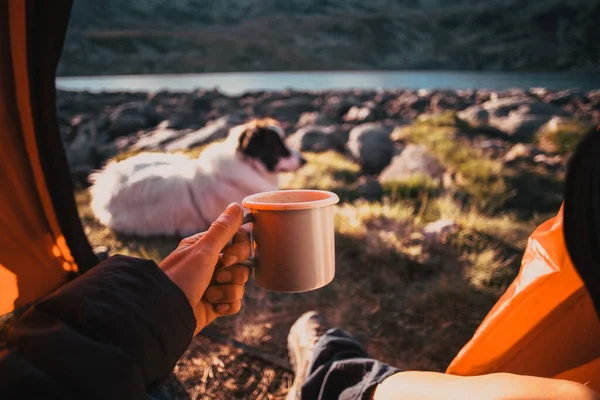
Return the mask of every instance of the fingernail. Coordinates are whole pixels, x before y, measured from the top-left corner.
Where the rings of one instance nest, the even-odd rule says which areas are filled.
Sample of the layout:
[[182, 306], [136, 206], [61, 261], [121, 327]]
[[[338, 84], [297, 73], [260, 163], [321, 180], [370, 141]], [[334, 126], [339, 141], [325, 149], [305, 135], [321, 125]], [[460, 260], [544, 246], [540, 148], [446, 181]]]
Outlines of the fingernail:
[[222, 258], [221, 262], [223, 266], [227, 267], [231, 266], [237, 262], [237, 257], [233, 255], [229, 255], [222, 257]]
[[220, 304], [216, 306], [216, 311], [221, 314], [223, 314], [227, 312], [229, 310], [230, 306], [231, 305], [225, 304]]
[[231, 273], [228, 271], [222, 271], [220, 272], [219, 272], [216, 279], [218, 283], [226, 283], [231, 281], [232, 277]]
[[208, 301], [210, 302], [214, 302], [219, 300], [223, 297], [223, 293], [218, 289], [215, 289], [208, 291], [206, 295]]
[[225, 213], [235, 217], [241, 213], [241, 207], [236, 203], [232, 203], [226, 208]]

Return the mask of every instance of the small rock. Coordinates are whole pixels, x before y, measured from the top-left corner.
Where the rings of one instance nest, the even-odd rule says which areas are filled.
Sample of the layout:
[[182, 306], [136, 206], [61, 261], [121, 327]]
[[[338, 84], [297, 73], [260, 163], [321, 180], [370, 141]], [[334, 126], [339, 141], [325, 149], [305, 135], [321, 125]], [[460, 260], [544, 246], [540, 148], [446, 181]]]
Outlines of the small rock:
[[376, 174], [382, 171], [388, 165], [394, 154], [394, 146], [390, 138], [391, 128], [380, 124], [370, 123], [357, 126], [350, 131], [349, 139], [346, 147], [350, 153], [360, 164], [363, 172], [367, 174]]
[[107, 160], [115, 156], [118, 152], [115, 143], [98, 143], [95, 148], [96, 152], [96, 160], [95, 164], [97, 169], [103, 163]]
[[297, 122], [301, 114], [305, 112], [313, 111], [312, 102], [311, 98], [299, 97], [294, 98], [278, 100], [269, 103], [266, 107], [264, 115], [282, 121], [290, 121], [294, 124]]
[[331, 150], [343, 150], [345, 142], [343, 137], [338, 130], [333, 127], [315, 126], [307, 126], [302, 128], [301, 128], [287, 138], [286, 143], [292, 148], [299, 151], [318, 152], [323, 152]]
[[531, 141], [535, 133], [540, 127], [554, 116], [568, 116], [571, 114], [551, 104], [547, 104], [530, 97], [515, 97], [499, 98], [493, 96], [490, 100], [480, 105], [475, 105], [457, 113], [458, 117], [475, 127], [491, 129], [499, 131], [519, 141], [527, 142]]
[[109, 248], [105, 246], [98, 246], [93, 248], [93, 251], [97, 258], [99, 262], [101, 262], [105, 260], [109, 257], [110, 253]]
[[316, 125], [327, 126], [332, 125], [336, 122], [317, 112], [303, 112], [300, 116], [296, 125], [297, 129], [307, 126], [312, 125]]
[[131, 133], [141, 129], [147, 128], [156, 125], [160, 120], [158, 114], [149, 106], [142, 102], [134, 102], [121, 105], [111, 112], [109, 116], [109, 124], [108, 131], [113, 138]]
[[579, 101], [582, 101], [585, 97], [583, 93], [568, 89], [570, 90], [565, 90], [549, 94], [545, 96], [544, 101], [558, 106], [562, 106]]
[[538, 154], [532, 159], [536, 163], [541, 163], [550, 166], [554, 166], [561, 165], [563, 160], [561, 156], [559, 155], [549, 156], [545, 154]]
[[440, 91], [436, 91], [431, 97], [429, 108], [429, 112], [438, 113], [443, 112], [449, 110], [457, 111], [465, 108], [470, 105], [456, 91], [452, 90], [442, 90]]
[[197, 112], [207, 112], [212, 109], [214, 104], [218, 104], [217, 100], [225, 97], [223, 94], [216, 90], [198, 90], [188, 97], [188, 102], [191, 109]]
[[354, 97], [343, 94], [332, 94], [327, 100], [321, 111], [324, 116], [331, 119], [338, 121], [342, 119], [345, 114], [347, 114], [350, 109], [355, 106], [360, 106], [360, 101]]
[[511, 148], [506, 154], [503, 158], [504, 163], [509, 163], [514, 161], [518, 159], [526, 159], [531, 160], [537, 155], [541, 154], [541, 151], [531, 144], [518, 143]]
[[382, 199], [383, 193], [383, 189], [381, 184], [379, 181], [371, 179], [372, 180], [364, 180], [356, 187], [355, 192], [357, 197], [370, 201], [378, 201]]
[[166, 122], [166, 126], [163, 128], [168, 128], [176, 130], [187, 129], [198, 129], [202, 127], [207, 123], [207, 119], [202, 116], [202, 114], [195, 111], [179, 110], [169, 115], [169, 119], [162, 122]]
[[99, 132], [94, 122], [90, 122], [79, 126], [75, 139], [70, 143], [65, 145], [65, 153], [68, 161], [71, 174], [77, 181], [85, 182], [92, 170], [99, 168], [103, 162], [117, 154], [115, 143], [108, 142], [108, 136], [103, 132]]
[[506, 142], [500, 139], [487, 139], [483, 140], [477, 140], [473, 142], [473, 147], [475, 148], [491, 154], [492, 156], [496, 157], [504, 151], [506, 144]]
[[71, 173], [78, 176], [83, 175], [87, 176], [95, 167], [95, 144], [87, 134], [80, 132], [70, 144], [66, 147], [65, 151]]
[[348, 111], [343, 117], [343, 121], [357, 123], [371, 122], [385, 118], [386, 114], [379, 104], [377, 104], [373, 101], [367, 101], [361, 106], [352, 106]]
[[433, 154], [423, 145], [418, 145], [410, 144], [398, 155], [393, 158], [390, 163], [382, 172], [379, 177], [379, 181], [383, 183], [405, 180], [416, 174], [424, 175], [436, 180], [442, 179], [445, 169], [437, 157]]
[[458, 224], [454, 220], [450, 219], [442, 219], [428, 224], [423, 230], [424, 242], [428, 244], [438, 243], [442, 243], [446, 241], [451, 234], [458, 232], [459, 228]]
[[488, 123], [489, 112], [482, 108], [484, 106], [475, 105], [468, 108], [457, 113], [457, 117], [468, 123], [473, 126], [479, 127]]
[[352, 106], [346, 115], [344, 115], [343, 120], [349, 122], [370, 122], [376, 120], [375, 115], [372, 109], [367, 107], [362, 107]]
[[541, 99], [545, 97], [548, 93], [548, 91], [546, 88], [540, 87], [533, 87], [535, 88], [531, 88], [527, 91], [528, 93]]

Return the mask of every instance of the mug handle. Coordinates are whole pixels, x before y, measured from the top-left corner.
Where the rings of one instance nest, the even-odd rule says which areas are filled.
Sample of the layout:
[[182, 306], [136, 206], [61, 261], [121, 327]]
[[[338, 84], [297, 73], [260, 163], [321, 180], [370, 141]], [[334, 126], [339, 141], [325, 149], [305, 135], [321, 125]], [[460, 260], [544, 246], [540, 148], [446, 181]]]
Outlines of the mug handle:
[[[251, 228], [249, 231], [250, 254], [250, 258], [238, 264], [244, 265], [250, 268], [254, 268], [256, 266], [255, 259], [255, 254], [253, 234], [253, 230]], [[253, 223], [256, 219], [252, 213], [246, 213], [243, 217], [242, 226], [249, 223]]]

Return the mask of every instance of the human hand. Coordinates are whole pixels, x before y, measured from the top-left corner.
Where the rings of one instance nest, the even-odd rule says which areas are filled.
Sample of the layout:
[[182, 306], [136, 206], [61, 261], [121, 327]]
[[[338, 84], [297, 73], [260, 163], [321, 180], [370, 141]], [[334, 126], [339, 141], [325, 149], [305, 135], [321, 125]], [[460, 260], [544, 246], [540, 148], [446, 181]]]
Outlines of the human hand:
[[[236, 314], [241, 308], [241, 302], [244, 292], [244, 285], [249, 276], [249, 267], [238, 264], [250, 257], [250, 244], [247, 236], [244, 232], [239, 230], [242, 224], [243, 210], [240, 205], [232, 203], [217, 220], [213, 222], [208, 230], [184, 239], [175, 250], [160, 263], [160, 267], [175, 284], [180, 287], [188, 299], [194, 311], [197, 323], [196, 334], [219, 316]], [[218, 262], [224, 268], [217, 268]], [[233, 238], [233, 244], [227, 244]]]

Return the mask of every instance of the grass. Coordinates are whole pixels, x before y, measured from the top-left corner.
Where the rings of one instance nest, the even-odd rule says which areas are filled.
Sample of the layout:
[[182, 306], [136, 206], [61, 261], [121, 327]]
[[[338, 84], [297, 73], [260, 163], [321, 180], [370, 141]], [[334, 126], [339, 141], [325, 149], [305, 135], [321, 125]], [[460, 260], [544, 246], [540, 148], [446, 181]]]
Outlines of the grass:
[[454, 177], [454, 191], [462, 195], [466, 202], [484, 210], [494, 211], [500, 209], [512, 195], [502, 173], [503, 165], [501, 161], [492, 158], [484, 152], [473, 147], [465, 137], [460, 135], [461, 129], [467, 129], [450, 111], [444, 113], [431, 115], [427, 114], [420, 115], [412, 125], [396, 129], [391, 136], [394, 140], [425, 145], [430, 150], [439, 157], [442, 162]]
[[441, 189], [440, 182], [433, 179], [426, 175], [416, 173], [405, 179], [383, 183], [383, 192], [392, 199], [397, 198], [418, 198], [424, 195], [431, 196], [437, 194]]
[[94, 216], [90, 206], [90, 198], [89, 194], [86, 190], [78, 189], [75, 193], [75, 198], [79, 213], [85, 232], [92, 247], [105, 247], [109, 249], [112, 254], [119, 254], [147, 258], [159, 262], [178, 246], [180, 238], [170, 237], [162, 237], [142, 238], [119, 234], [104, 226], [97, 221]]
[[359, 175], [360, 169], [359, 165], [354, 162], [349, 160], [337, 152], [330, 151], [325, 153], [315, 154], [308, 153], [304, 155], [308, 162], [299, 172], [285, 175], [281, 179], [280, 184], [282, 188], [291, 189], [315, 189], [332, 191], [339, 195], [341, 199], [348, 200], [356, 197], [355, 190]]
[[587, 133], [591, 126], [574, 119], [553, 119], [540, 128], [536, 135], [535, 142], [541, 149], [547, 152], [565, 155], [571, 154], [575, 149], [577, 145]]
[[[384, 185], [381, 199], [376, 201], [358, 199], [357, 187], [361, 182], [360, 167], [337, 152], [305, 154], [309, 163], [299, 171], [282, 177], [282, 188], [311, 188], [335, 191], [343, 199], [335, 214], [336, 246], [336, 278], [329, 286], [316, 291], [297, 294], [283, 294], [264, 291], [251, 280], [247, 285], [244, 307], [238, 316], [216, 320], [215, 326], [222, 334], [282, 358], [286, 358], [286, 338], [289, 327], [303, 312], [313, 309], [321, 311], [331, 324], [346, 329], [362, 341], [372, 356], [402, 368], [443, 371], [462, 346], [469, 340], [477, 327], [517, 273], [528, 236], [545, 217], [534, 215], [524, 218], [502, 207], [511, 191], [499, 161], [473, 148], [460, 135], [460, 129], [450, 114], [440, 116], [422, 116], [414, 124], [395, 133], [395, 139], [425, 144], [453, 173], [454, 188], [447, 188], [420, 174], [406, 180]], [[89, 197], [85, 191], [77, 191], [76, 197], [82, 220], [91, 243], [110, 247], [113, 252], [145, 257], [159, 261], [175, 248], [180, 238], [159, 237], [145, 239], [118, 235], [96, 222], [89, 208]], [[452, 219], [460, 228], [445, 240], [431, 244], [425, 240], [422, 230], [429, 223], [440, 219]], [[285, 388], [276, 388], [279, 394], [285, 393]]]

